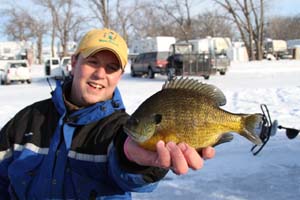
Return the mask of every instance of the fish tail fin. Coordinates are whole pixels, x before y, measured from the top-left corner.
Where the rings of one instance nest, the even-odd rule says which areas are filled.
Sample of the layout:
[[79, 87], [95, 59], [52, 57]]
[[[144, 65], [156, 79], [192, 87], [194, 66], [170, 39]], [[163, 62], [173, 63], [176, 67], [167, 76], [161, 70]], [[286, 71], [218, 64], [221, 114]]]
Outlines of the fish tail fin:
[[253, 114], [251, 115], [246, 115], [243, 117], [244, 121], [244, 127], [242, 131], [241, 135], [245, 137], [252, 142], [257, 145], [261, 145], [262, 143], [262, 142], [259, 136], [261, 132], [262, 126], [262, 121], [263, 123], [262, 117], [264, 117], [260, 114]]

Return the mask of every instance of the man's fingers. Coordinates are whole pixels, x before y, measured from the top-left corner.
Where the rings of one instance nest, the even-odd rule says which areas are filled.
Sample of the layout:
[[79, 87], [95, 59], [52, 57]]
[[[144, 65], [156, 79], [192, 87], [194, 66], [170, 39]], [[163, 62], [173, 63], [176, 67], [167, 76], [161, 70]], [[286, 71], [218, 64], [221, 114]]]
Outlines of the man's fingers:
[[203, 149], [202, 150], [202, 155], [203, 159], [210, 159], [214, 157], [215, 155], [215, 149], [212, 147], [207, 147]]
[[124, 152], [127, 158], [132, 161], [140, 165], [147, 166], [154, 166], [153, 164], [154, 162], [157, 158], [157, 154], [154, 152], [148, 151], [142, 148], [130, 138], [127, 138], [127, 139], [124, 145]]
[[167, 145], [167, 149], [168, 147], [171, 156], [172, 168], [173, 172], [177, 174], [185, 174], [188, 172], [188, 168], [189, 168], [184, 155], [183, 154], [180, 148], [173, 142], [168, 142]]
[[159, 141], [156, 145], [156, 152], [149, 151], [142, 148], [135, 142], [129, 138], [128, 138], [124, 144], [124, 152], [128, 159], [140, 165], [147, 166], [152, 166], [164, 168], [168, 169], [172, 169], [173, 172], [177, 174], [186, 174], [189, 168], [196, 170], [202, 168], [203, 164], [203, 159], [208, 159], [214, 157], [215, 153], [214, 148], [210, 147], [205, 148], [201, 150], [202, 158], [201, 157], [196, 150], [185, 143], [181, 143], [177, 145], [173, 142], [168, 142], [166, 145], [164, 141]]
[[171, 158], [169, 150], [167, 149], [164, 142], [163, 141], [159, 141], [156, 145], [156, 149], [158, 156], [156, 160], [155, 161], [154, 165], [158, 167], [165, 168], [169, 168], [171, 165]]
[[187, 164], [188, 162], [189, 167], [195, 170], [199, 169], [203, 167], [203, 160], [200, 156], [198, 152], [193, 148], [188, 145], [189, 144], [183, 143], [178, 144], [178, 145], [185, 157]]

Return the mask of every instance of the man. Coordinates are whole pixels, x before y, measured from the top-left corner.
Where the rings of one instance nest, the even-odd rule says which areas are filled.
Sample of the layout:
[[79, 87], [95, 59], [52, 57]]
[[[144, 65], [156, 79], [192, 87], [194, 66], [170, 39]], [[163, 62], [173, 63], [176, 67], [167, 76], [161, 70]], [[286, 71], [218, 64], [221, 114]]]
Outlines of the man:
[[[122, 126], [128, 118], [117, 85], [124, 71], [127, 61], [127, 46], [123, 38], [110, 29], [91, 30], [84, 36], [72, 58], [72, 79], [64, 84], [58, 84], [56, 88], [52, 93], [52, 98], [37, 102], [23, 109], [3, 127], [0, 133], [0, 198], [7, 199], [11, 198], [26, 199], [93, 199], [97, 198], [106, 199], [131, 199], [131, 192], [145, 192], [152, 191], [156, 186], [158, 181], [162, 179], [171, 168], [175, 174], [186, 174], [189, 168], [198, 169], [202, 167], [203, 161], [196, 150], [183, 143], [177, 145], [172, 142], [165, 144], [161, 141], [157, 143], [157, 151], [153, 152], [142, 149], [123, 132]], [[214, 148], [205, 148], [202, 153], [204, 158], [210, 158], [214, 156]]]

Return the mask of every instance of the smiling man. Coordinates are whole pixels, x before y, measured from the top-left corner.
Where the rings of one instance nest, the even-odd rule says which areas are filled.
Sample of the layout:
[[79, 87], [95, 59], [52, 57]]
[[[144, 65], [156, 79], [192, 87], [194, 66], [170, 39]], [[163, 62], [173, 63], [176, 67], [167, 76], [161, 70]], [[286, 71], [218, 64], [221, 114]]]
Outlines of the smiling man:
[[[58, 85], [52, 93], [52, 98], [41, 101], [28, 106], [19, 112], [3, 128], [0, 133], [0, 199], [94, 199], [98, 198], [105, 199], [131, 199], [131, 192], [148, 192], [153, 190], [170, 169], [177, 174], [184, 174], [191, 168], [196, 170], [202, 168], [203, 160], [196, 150], [183, 143], [177, 144], [170, 142], [166, 144], [160, 140], [157, 144], [156, 152], [144, 150], [140, 147], [124, 133], [122, 126], [128, 120], [128, 115], [125, 111], [120, 92], [117, 87], [127, 63], [127, 45], [123, 38], [114, 31], [107, 29], [96, 29], [88, 32], [81, 40], [75, 53], [72, 57], [72, 78], [64, 83]], [[210, 158], [214, 156], [214, 148], [207, 148], [202, 151], [203, 158]]]
[[121, 78], [122, 72], [122, 68], [115, 54], [108, 50], [104, 50], [85, 58], [80, 54], [77, 56], [73, 56], [72, 61], [74, 78], [73, 76], [73, 82], [70, 99], [74, 100], [74, 104], [81, 106], [86, 106], [111, 99], [115, 89], [118, 83]]

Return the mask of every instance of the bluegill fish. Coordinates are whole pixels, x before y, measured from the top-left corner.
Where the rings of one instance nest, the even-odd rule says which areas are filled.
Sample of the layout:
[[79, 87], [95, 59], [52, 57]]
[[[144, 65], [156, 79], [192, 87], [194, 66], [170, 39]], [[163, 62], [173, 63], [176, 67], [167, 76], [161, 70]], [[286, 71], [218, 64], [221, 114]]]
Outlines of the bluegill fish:
[[124, 131], [134, 140], [146, 149], [155, 151], [155, 145], [160, 139], [166, 142], [171, 141], [178, 143], [184, 142], [197, 149], [200, 149], [209, 146], [214, 146], [218, 144], [233, 140], [233, 132], [243, 136], [255, 144], [260, 145], [262, 142], [258, 136], [261, 130], [262, 124], [262, 114], [236, 114], [226, 111], [219, 107], [226, 104], [226, 99], [221, 90], [214, 86], [209, 84], [205, 84], [192, 79], [184, 78], [169, 81], [164, 84], [162, 89], [144, 101], [131, 116], [124, 126]]

